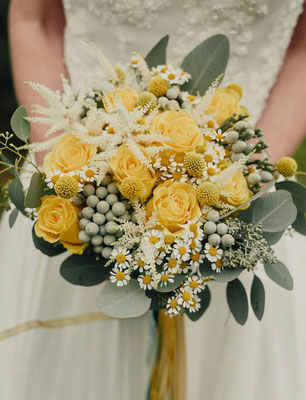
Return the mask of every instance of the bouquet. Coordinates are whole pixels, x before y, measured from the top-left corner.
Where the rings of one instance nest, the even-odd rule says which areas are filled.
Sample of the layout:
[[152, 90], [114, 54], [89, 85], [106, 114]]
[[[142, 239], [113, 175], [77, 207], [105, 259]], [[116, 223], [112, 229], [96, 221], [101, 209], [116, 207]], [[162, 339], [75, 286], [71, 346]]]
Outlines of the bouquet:
[[[66, 78], [62, 77], [63, 92], [52, 91], [41, 84], [28, 82], [30, 86], [45, 98], [47, 106], [33, 105], [34, 116], [29, 118], [23, 106], [17, 109], [11, 120], [12, 131], [26, 144], [18, 148], [11, 143], [12, 133], [1, 134], [2, 167], [15, 175], [7, 190], [14, 207], [8, 222], [12, 226], [20, 213], [34, 220], [32, 235], [36, 249], [51, 257], [67, 251], [71, 253], [59, 267], [62, 277], [73, 284], [89, 286], [103, 283], [97, 301], [98, 308], [108, 316], [119, 318], [137, 317], [151, 310], [164, 310], [170, 316], [186, 314], [192, 321], [200, 318], [210, 304], [210, 286], [224, 282], [230, 311], [239, 324], [245, 324], [248, 314], [248, 295], [238, 276], [245, 270], [254, 275], [250, 296], [253, 311], [260, 321], [264, 312], [265, 295], [263, 283], [256, 274], [257, 268], [264, 268], [269, 278], [289, 290], [294, 287], [290, 273], [271, 248], [285, 233], [294, 229], [305, 234], [305, 187], [293, 180], [298, 167], [291, 157], [283, 157], [275, 165], [270, 161], [261, 130], [252, 128], [250, 112], [240, 104], [244, 89], [237, 83], [221, 85], [229, 55], [229, 41], [224, 35], [215, 35], [202, 43], [185, 57], [179, 68], [166, 63], [167, 36], [161, 39], [145, 58], [135, 52], [127, 66], [113, 66], [93, 44], [89, 43], [97, 55], [106, 78], [98, 87], [86, 81], [76, 94]], [[49, 125], [45, 143], [30, 143], [30, 122]], [[41, 168], [34, 163], [33, 153], [48, 150]], [[20, 179], [20, 172], [30, 172], [29, 184]], [[9, 151], [17, 156], [14, 165], [6, 155]]]

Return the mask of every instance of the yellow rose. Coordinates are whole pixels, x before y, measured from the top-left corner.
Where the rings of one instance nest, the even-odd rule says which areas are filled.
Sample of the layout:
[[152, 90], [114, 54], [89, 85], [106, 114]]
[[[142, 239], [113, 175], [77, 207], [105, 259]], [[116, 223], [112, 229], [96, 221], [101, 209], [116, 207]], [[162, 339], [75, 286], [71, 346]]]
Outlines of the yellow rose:
[[70, 254], [82, 254], [88, 244], [80, 241], [78, 235], [80, 231], [79, 224], [79, 219], [78, 215], [80, 210], [73, 203], [68, 200], [60, 198], [54, 195], [42, 197], [42, 204], [38, 209], [38, 219], [34, 227], [36, 235], [43, 238], [46, 241], [50, 243], [56, 243], [58, 240], [68, 250]]
[[[227, 182], [222, 188], [222, 191], [228, 193], [220, 195], [220, 199], [230, 205], [237, 207], [239, 206], [249, 199], [250, 193], [248, 187], [247, 182], [241, 170], [242, 169], [238, 169], [231, 177]], [[248, 208], [248, 205], [243, 208], [243, 209]]]
[[159, 220], [161, 227], [173, 234], [179, 235], [183, 233], [183, 227], [188, 221], [196, 219], [201, 216], [201, 211], [197, 201], [195, 189], [190, 185], [186, 183], [167, 181], [161, 184], [154, 190], [152, 199], [147, 203], [146, 210], [149, 216], [153, 215], [154, 210], [158, 210], [157, 216]]
[[77, 170], [88, 164], [88, 162], [96, 153], [96, 146], [86, 143], [80, 143], [80, 139], [76, 136], [72, 134], [67, 135], [63, 135], [61, 139], [56, 143], [52, 151], [46, 155], [43, 164], [43, 168], [45, 172], [55, 169], [59, 170], [64, 173]]
[[[127, 145], [121, 145], [118, 150], [116, 155], [111, 161], [110, 165], [116, 179], [120, 184], [124, 178], [129, 177], [136, 177], [141, 180], [142, 186], [142, 192], [141, 199], [144, 200], [148, 198], [152, 191], [156, 181], [155, 175], [150, 171], [148, 167], [140, 161], [130, 149]], [[139, 147], [145, 156], [144, 150], [140, 145]]]
[[[138, 94], [134, 89], [130, 88], [123, 88], [119, 89], [116, 89], [115, 93], [120, 97], [124, 107], [129, 111], [133, 111], [133, 109], [137, 106]], [[111, 104], [114, 105], [114, 93], [109, 91], [106, 95]], [[107, 111], [107, 106], [106, 102], [104, 102], [104, 106]]]
[[204, 140], [199, 128], [196, 123], [195, 119], [189, 114], [179, 111], [167, 111], [153, 117], [153, 127], [155, 131], [161, 131], [162, 135], [168, 137], [172, 140], [164, 143], [167, 145], [177, 151], [186, 153], [195, 151], [196, 147], [204, 144]]
[[240, 114], [244, 114], [246, 109], [239, 105], [239, 101], [242, 96], [242, 87], [237, 84], [232, 84], [224, 88], [217, 88], [211, 101], [211, 102], [206, 111], [206, 114], [211, 115], [214, 117], [218, 124], [221, 124], [234, 113]]

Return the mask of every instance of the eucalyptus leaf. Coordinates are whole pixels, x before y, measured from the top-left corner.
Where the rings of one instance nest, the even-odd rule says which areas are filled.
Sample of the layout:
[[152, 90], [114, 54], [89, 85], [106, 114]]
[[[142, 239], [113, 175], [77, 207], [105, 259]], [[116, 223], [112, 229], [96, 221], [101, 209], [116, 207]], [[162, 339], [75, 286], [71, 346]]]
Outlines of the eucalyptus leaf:
[[35, 172], [32, 176], [29, 188], [25, 198], [25, 204], [24, 202], [25, 207], [34, 208], [38, 208], [41, 204], [41, 198], [43, 195], [43, 180], [41, 175], [37, 172]]
[[189, 318], [189, 319], [193, 321], [197, 321], [205, 312], [208, 308], [211, 300], [211, 295], [210, 290], [208, 286], [206, 286], [206, 288], [198, 294], [198, 298], [199, 297], [201, 301], [200, 306], [201, 304], [201, 308], [198, 311], [194, 312], [190, 312], [189, 309], [186, 309], [186, 314]]
[[115, 318], [132, 318], [140, 316], [144, 314], [149, 310], [151, 303], [151, 299], [147, 297], [144, 290], [140, 289], [138, 282], [134, 279], [131, 279], [129, 283], [122, 287], [117, 287], [117, 285], [108, 281], [104, 286], [97, 298], [97, 307], [108, 316]]
[[265, 290], [263, 285], [260, 279], [255, 275], [254, 276], [251, 288], [251, 304], [255, 315], [259, 321], [262, 319], [264, 313], [265, 305]]
[[207, 39], [191, 51], [184, 59], [181, 65], [183, 70], [191, 75], [191, 79], [182, 86], [182, 91], [188, 91], [190, 94], [197, 95], [198, 91], [202, 96], [216, 79], [218, 77], [225, 72], [229, 56], [229, 40], [224, 34], [217, 34]]
[[27, 143], [28, 140], [31, 134], [31, 128], [30, 124], [25, 118], [29, 117], [26, 110], [23, 106], [19, 106], [13, 114], [11, 120], [11, 126], [13, 131], [18, 138], [24, 142]]
[[166, 51], [169, 39], [169, 35], [166, 35], [155, 45], [147, 55], [145, 58], [146, 63], [148, 64], [149, 68], [156, 67], [156, 66], [166, 64]]
[[104, 281], [109, 278], [111, 267], [105, 267], [106, 260], [102, 259], [96, 260], [96, 255], [90, 255], [86, 253], [80, 255], [74, 254], [65, 259], [61, 265], [60, 269], [60, 273], [63, 278], [69, 282], [76, 285], [85, 286], [91, 286], [96, 285]]
[[269, 278], [282, 287], [288, 290], [292, 290], [293, 288], [293, 280], [289, 271], [286, 267], [281, 261], [277, 260], [276, 264], [272, 264], [264, 263], [264, 267], [265, 271]]
[[66, 251], [66, 250], [62, 245], [57, 243], [55, 244], [50, 243], [46, 241], [42, 238], [39, 238], [35, 233], [34, 227], [33, 225], [32, 232], [32, 236], [33, 242], [36, 248], [42, 252], [44, 254], [50, 257], [52, 257], [60, 254]]
[[298, 212], [297, 215], [296, 220], [293, 222], [292, 227], [299, 233], [303, 235], [306, 235], [306, 227], [305, 214], [301, 213]]
[[282, 236], [284, 232], [284, 229], [283, 231], [277, 232], [262, 232], [262, 234], [264, 238], [268, 243], [270, 246], [275, 244], [279, 241]]
[[266, 232], [277, 232], [281, 231], [285, 229], [296, 220], [297, 210], [293, 202], [292, 197], [290, 193], [284, 190], [278, 190], [278, 191], [266, 194], [266, 195], [258, 200], [255, 205], [253, 209], [253, 222], [262, 224], [262, 230]]
[[15, 209], [10, 213], [9, 218], [9, 226], [11, 229], [14, 225], [18, 216], [19, 212], [17, 208], [13, 208]]
[[204, 260], [204, 261], [200, 266], [200, 271], [203, 276], [206, 277], [212, 276], [214, 278], [216, 282], [223, 283], [229, 282], [237, 278], [241, 273], [244, 269], [242, 268], [225, 268], [220, 272], [219, 273], [211, 269], [211, 264], [208, 260]]
[[161, 285], [161, 282], [159, 282], [156, 289], [155, 290], [159, 292], [169, 292], [174, 290], [178, 288], [184, 280], [185, 279], [185, 275], [183, 274], [179, 274], [174, 277], [174, 282], [172, 283], [168, 282], [166, 286]]
[[[2, 153], [1, 156], [2, 161], [12, 166], [10, 168], [8, 171], [11, 175], [16, 177], [14, 166], [13, 162], [7, 157]], [[4, 168], [6, 168], [5, 165]]]
[[18, 210], [24, 213], [24, 194], [23, 189], [19, 180], [17, 178], [11, 182], [9, 186], [9, 195], [11, 200]]
[[246, 292], [242, 284], [239, 279], [235, 279], [227, 284], [226, 292], [227, 300], [230, 310], [234, 317], [237, 323], [244, 325], [247, 320], [248, 316], [248, 301]]
[[292, 181], [282, 181], [275, 184], [277, 190], [285, 190], [289, 191], [292, 196], [293, 200], [294, 203], [298, 211], [302, 213], [306, 213], [306, 187], [296, 182]]

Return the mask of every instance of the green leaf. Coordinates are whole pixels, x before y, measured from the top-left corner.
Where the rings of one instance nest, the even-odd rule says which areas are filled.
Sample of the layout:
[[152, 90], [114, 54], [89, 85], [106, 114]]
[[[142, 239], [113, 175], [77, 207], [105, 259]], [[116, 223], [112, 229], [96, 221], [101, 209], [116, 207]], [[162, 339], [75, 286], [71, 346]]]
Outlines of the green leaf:
[[156, 66], [166, 64], [166, 51], [169, 39], [169, 35], [166, 35], [155, 45], [147, 55], [145, 58], [146, 63], [148, 64], [149, 68], [156, 67]]
[[306, 187], [296, 182], [292, 181], [283, 181], [275, 184], [277, 190], [285, 190], [289, 191], [292, 196], [293, 200], [294, 203], [298, 211], [302, 213], [306, 213]]
[[96, 261], [96, 255], [90, 255], [86, 253], [82, 255], [72, 255], [65, 259], [60, 268], [60, 273], [63, 278], [69, 282], [76, 285], [85, 286], [91, 286], [96, 285], [108, 279], [112, 267], [105, 267], [106, 262], [107, 261], [101, 258]]
[[9, 195], [11, 200], [18, 210], [24, 213], [24, 194], [22, 186], [19, 179], [17, 178], [11, 182], [9, 186]]
[[262, 232], [262, 234], [264, 238], [268, 243], [270, 246], [275, 244], [279, 241], [282, 236], [284, 232], [285, 231], [281, 231], [279, 232]]
[[174, 277], [174, 282], [172, 283], [169, 282], [166, 286], [162, 286], [160, 282], [159, 282], [157, 286], [156, 291], [161, 292], [169, 292], [174, 290], [178, 288], [184, 280], [185, 279], [185, 275], [183, 274], [179, 274]]
[[9, 226], [11, 229], [14, 225], [18, 216], [19, 212], [17, 208], [13, 208], [15, 209], [10, 213], [9, 218]]
[[248, 301], [246, 292], [242, 284], [239, 279], [235, 279], [234, 281], [228, 282], [226, 292], [227, 300], [230, 310], [234, 317], [237, 323], [244, 325], [247, 320], [248, 316]]
[[292, 197], [290, 193], [286, 191], [282, 190], [278, 190], [278, 191], [271, 193], [266, 194], [265, 196], [257, 200], [254, 206], [253, 211], [253, 221], [262, 224], [262, 230], [266, 232], [278, 232], [283, 230], [295, 221], [297, 213], [296, 207], [293, 203]]
[[241, 273], [244, 269], [245, 268], [225, 268], [220, 272], [219, 273], [211, 269], [211, 264], [206, 258], [202, 264], [200, 264], [200, 271], [203, 276], [206, 277], [212, 276], [215, 280], [217, 282], [221, 283], [225, 283], [233, 280], [237, 278]]
[[50, 257], [52, 257], [60, 254], [66, 251], [66, 249], [60, 244], [59, 243], [53, 244], [46, 241], [42, 238], [39, 238], [35, 233], [34, 227], [33, 225], [32, 232], [32, 237], [35, 247], [39, 250], [44, 254]]
[[144, 290], [140, 289], [138, 282], [134, 279], [133, 279], [125, 286], [121, 287], [117, 287], [117, 285], [108, 281], [104, 286], [97, 298], [97, 307], [108, 316], [116, 318], [132, 318], [140, 316], [144, 314], [149, 310], [151, 303], [151, 299], [147, 297]]
[[[8, 171], [10, 174], [16, 177], [15, 171], [14, 167], [15, 169], [13, 162], [7, 157], [2, 153], [1, 156], [2, 161], [6, 163], [11, 165], [11, 167]], [[6, 168], [5, 166], [2, 167]]]
[[187, 73], [191, 74], [191, 79], [182, 86], [182, 91], [188, 91], [190, 94], [197, 95], [198, 91], [202, 96], [216, 79], [218, 77], [225, 72], [229, 56], [229, 40], [224, 34], [218, 34], [207, 39], [190, 52], [184, 59], [180, 67]]
[[207, 310], [211, 300], [211, 295], [210, 290], [208, 286], [206, 286], [206, 287], [203, 291], [198, 294], [198, 296], [201, 300], [201, 307], [198, 311], [194, 312], [190, 312], [187, 308], [186, 310], [186, 314], [189, 318], [189, 319], [193, 321], [197, 321], [205, 312]]
[[249, 207], [245, 210], [240, 211], [238, 218], [244, 222], [248, 224], [252, 222], [253, 209], [256, 202], [257, 201], [255, 201], [251, 203]]
[[269, 277], [271, 279], [276, 283], [282, 287], [288, 290], [292, 290], [293, 288], [293, 280], [289, 271], [283, 263], [278, 260], [275, 264], [272, 264], [264, 263], [264, 268], [266, 273]]
[[11, 126], [13, 131], [18, 138], [24, 142], [27, 143], [28, 140], [31, 134], [31, 128], [30, 123], [26, 120], [24, 119], [29, 116], [28, 115], [26, 109], [22, 106], [21, 106], [17, 108], [17, 109], [14, 113], [11, 119]]
[[254, 276], [251, 288], [251, 304], [255, 315], [259, 321], [262, 319], [264, 313], [265, 305], [265, 290], [263, 285], [260, 279], [255, 275]]
[[299, 233], [303, 235], [306, 235], [306, 227], [305, 214], [301, 213], [300, 214], [298, 211], [296, 220], [293, 222], [292, 227]]
[[25, 207], [34, 208], [38, 208], [41, 204], [41, 198], [43, 195], [43, 183], [42, 176], [37, 172], [35, 172], [32, 176], [29, 188], [25, 198], [25, 204], [24, 202]]

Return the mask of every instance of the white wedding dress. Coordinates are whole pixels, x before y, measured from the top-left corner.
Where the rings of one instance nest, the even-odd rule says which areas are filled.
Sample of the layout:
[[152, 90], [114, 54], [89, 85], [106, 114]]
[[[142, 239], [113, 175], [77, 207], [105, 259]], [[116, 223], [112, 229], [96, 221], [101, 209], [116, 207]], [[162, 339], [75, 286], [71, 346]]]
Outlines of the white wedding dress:
[[[228, 34], [231, 44], [231, 56], [225, 81], [241, 83], [245, 89], [244, 104], [251, 110], [255, 121], [262, 111], [269, 92], [275, 81], [302, 7], [303, 0], [184, 0], [64, 0], [67, 23], [65, 39], [65, 60], [75, 89], [84, 78], [97, 84], [103, 78], [101, 69], [92, 49], [83, 40], [88, 39], [97, 44], [115, 64], [128, 60], [130, 51], [135, 50], [145, 55], [163, 35], [170, 33], [169, 62], [178, 63], [187, 52], [207, 37], [217, 33]], [[302, 400], [306, 398], [306, 317], [305, 313], [306, 295], [306, 270], [302, 263], [304, 239], [296, 234], [293, 238], [283, 238], [277, 248], [279, 258], [289, 267], [296, 285], [292, 293], [280, 288], [260, 271], [266, 290], [266, 311], [262, 322], [258, 322], [250, 311], [249, 322], [243, 327], [239, 326], [228, 313], [224, 285], [215, 284], [212, 288], [212, 303], [203, 318], [195, 324], [186, 320], [188, 365], [188, 400]], [[150, 353], [153, 343], [152, 315], [148, 314], [136, 320], [107, 320], [53, 330], [36, 329], [0, 342], [0, 400], [145, 400], [150, 374]], [[1, 243], [0, 266], [1, 275], [0, 292], [0, 329], [5, 329], [27, 320], [63, 317], [96, 310], [95, 299], [100, 287], [87, 288], [70, 285], [61, 278], [58, 271], [63, 255], [51, 259], [41, 255], [33, 246], [31, 236], [31, 222], [20, 216], [13, 230], [8, 229], [8, 216], [4, 215], [0, 227]], [[242, 279], [249, 287], [250, 274], [244, 273]]]

